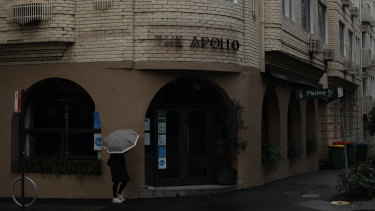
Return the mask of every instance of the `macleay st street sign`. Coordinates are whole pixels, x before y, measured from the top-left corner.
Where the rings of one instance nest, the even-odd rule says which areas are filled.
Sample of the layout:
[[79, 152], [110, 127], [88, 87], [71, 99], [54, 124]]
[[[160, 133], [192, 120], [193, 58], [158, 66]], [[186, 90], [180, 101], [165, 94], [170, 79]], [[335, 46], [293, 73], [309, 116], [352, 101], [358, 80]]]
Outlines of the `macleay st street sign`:
[[340, 88], [328, 88], [326, 89], [320, 89], [302, 90], [297, 90], [296, 92], [296, 96], [297, 100], [312, 99], [322, 99], [331, 100], [336, 99], [340, 97], [342, 97], [342, 89]]

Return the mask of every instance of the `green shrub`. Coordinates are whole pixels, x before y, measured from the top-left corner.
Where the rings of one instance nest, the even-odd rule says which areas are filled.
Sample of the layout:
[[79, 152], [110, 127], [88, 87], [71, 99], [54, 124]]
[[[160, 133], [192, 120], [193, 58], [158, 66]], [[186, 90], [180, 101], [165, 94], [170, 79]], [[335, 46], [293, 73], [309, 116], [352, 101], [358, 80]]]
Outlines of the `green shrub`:
[[280, 149], [280, 148], [278, 145], [269, 143], [263, 143], [262, 145], [261, 154], [262, 164], [262, 168], [264, 171], [268, 171], [277, 166], [278, 166], [281, 160], [282, 156]]
[[300, 143], [293, 141], [289, 141], [288, 144], [288, 158], [292, 160], [295, 160], [301, 157], [302, 155], [302, 145]]
[[311, 139], [307, 139], [306, 144], [306, 153], [309, 154], [313, 154], [317, 152], [317, 142], [315, 140]]
[[348, 177], [346, 177], [346, 174], [340, 174], [337, 187], [338, 191], [343, 192], [350, 197], [375, 197], [375, 160], [369, 160], [359, 164], [349, 169]]
[[[79, 176], [88, 175], [100, 175], [102, 167], [100, 160], [96, 159], [78, 159], [59, 157], [31, 157], [25, 159], [25, 172], [28, 173], [51, 174], [62, 175], [81, 175]], [[21, 159], [20, 161], [13, 163], [12, 168], [12, 172], [20, 173], [22, 169]]]

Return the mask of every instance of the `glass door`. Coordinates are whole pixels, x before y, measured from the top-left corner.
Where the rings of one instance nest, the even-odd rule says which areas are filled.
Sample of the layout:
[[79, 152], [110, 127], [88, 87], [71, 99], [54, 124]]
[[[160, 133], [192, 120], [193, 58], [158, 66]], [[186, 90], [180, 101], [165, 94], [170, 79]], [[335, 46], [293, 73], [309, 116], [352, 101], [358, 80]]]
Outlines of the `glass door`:
[[[167, 185], [192, 185], [213, 183], [213, 155], [212, 151], [213, 147], [213, 120], [213, 116], [209, 110], [205, 109], [166, 109], [157, 111], [158, 129], [156, 137], [157, 159], [156, 171], [157, 173], [156, 184], [160, 186]], [[165, 124], [165, 129], [163, 128]]]

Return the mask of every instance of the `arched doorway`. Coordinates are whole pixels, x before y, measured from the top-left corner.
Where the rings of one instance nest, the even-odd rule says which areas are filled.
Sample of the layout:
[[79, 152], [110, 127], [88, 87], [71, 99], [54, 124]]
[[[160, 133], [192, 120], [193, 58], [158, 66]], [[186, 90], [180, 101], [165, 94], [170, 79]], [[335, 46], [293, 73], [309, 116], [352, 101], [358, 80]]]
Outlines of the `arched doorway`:
[[148, 109], [146, 116], [147, 129], [145, 135], [151, 137], [146, 141], [145, 152], [145, 162], [146, 184], [154, 186], [183, 185], [193, 185], [214, 183], [215, 165], [219, 165], [219, 161], [215, 160], [217, 148], [215, 141], [215, 118], [218, 112], [225, 102], [225, 96], [221, 90], [214, 84], [208, 81], [190, 77], [184, 77], [173, 81], [164, 86], [154, 97]]
[[96, 158], [96, 153], [94, 150], [94, 133], [100, 131], [94, 129], [94, 117], [95, 105], [93, 101], [86, 91], [76, 83], [68, 80], [56, 78], [50, 78], [37, 83], [30, 88], [25, 92], [24, 109], [24, 120], [22, 124], [25, 132], [26, 156], [34, 158], [54, 158], [59, 157], [92, 158]]
[[269, 86], [265, 92], [262, 107], [262, 116], [261, 139], [261, 146], [262, 166], [263, 170], [267, 172], [275, 168], [279, 164], [281, 160], [280, 137], [280, 112], [278, 100], [274, 87]]
[[316, 152], [317, 150], [316, 130], [315, 104], [313, 100], [309, 100], [308, 102], [307, 100], [306, 117], [306, 153], [308, 154], [312, 154]]
[[294, 161], [301, 157], [303, 152], [301, 130], [302, 130], [301, 123], [301, 109], [300, 102], [295, 99], [293, 94], [292, 94], [289, 101], [288, 112], [288, 137], [288, 158], [293, 161]]
[[273, 87], [268, 87], [266, 92], [265, 93], [262, 108], [262, 141], [276, 144], [280, 144], [280, 114], [278, 101], [276, 93]]

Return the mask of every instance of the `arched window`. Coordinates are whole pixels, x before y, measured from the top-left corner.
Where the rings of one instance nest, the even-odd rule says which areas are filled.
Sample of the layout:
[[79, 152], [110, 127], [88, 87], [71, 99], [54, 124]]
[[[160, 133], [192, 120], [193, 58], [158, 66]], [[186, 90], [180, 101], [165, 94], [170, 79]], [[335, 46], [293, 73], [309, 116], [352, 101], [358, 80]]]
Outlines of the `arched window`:
[[95, 132], [100, 132], [94, 130], [93, 115], [95, 109], [95, 105], [92, 99], [84, 89], [75, 83], [64, 79], [48, 79], [38, 83], [25, 92], [24, 111], [24, 120], [23, 124], [25, 131], [25, 139], [26, 157], [86, 157], [95, 157], [94, 144], [93, 138]]

